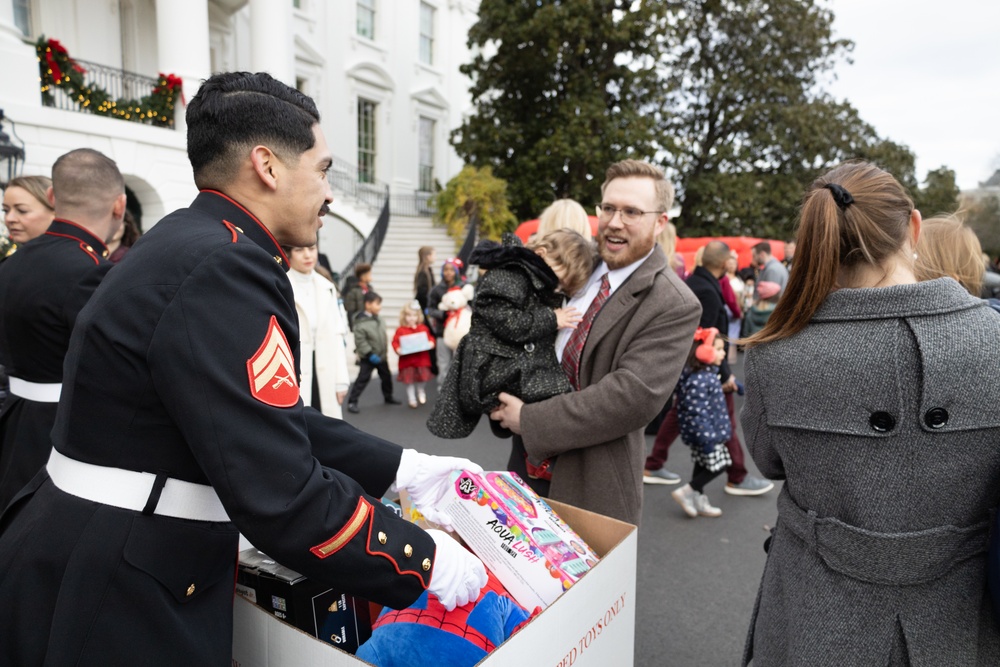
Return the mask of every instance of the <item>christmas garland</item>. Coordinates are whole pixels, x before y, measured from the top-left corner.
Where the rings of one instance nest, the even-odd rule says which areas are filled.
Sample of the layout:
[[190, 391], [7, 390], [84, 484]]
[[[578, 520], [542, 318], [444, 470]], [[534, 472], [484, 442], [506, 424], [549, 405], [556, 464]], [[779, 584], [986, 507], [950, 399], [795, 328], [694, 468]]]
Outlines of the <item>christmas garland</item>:
[[86, 82], [84, 76], [87, 71], [69, 55], [67, 50], [58, 40], [41, 37], [36, 43], [39, 66], [42, 98], [45, 106], [55, 106], [53, 91], [54, 87], [62, 89], [70, 100], [82, 108], [96, 114], [137, 122], [141, 122], [163, 127], [172, 127], [174, 123], [174, 105], [178, 94], [182, 95], [182, 79], [172, 74], [159, 73], [159, 82], [151, 94], [140, 99], [112, 99], [109, 93], [100, 87]]

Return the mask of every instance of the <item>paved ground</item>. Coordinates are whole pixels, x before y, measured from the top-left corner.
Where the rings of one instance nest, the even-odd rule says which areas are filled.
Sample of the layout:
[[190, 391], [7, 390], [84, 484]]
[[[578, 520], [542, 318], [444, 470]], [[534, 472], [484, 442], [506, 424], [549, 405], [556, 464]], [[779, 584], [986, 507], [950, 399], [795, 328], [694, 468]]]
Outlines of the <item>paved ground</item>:
[[[736, 497], [723, 493], [724, 475], [705, 489], [714, 504], [724, 510], [721, 518], [688, 519], [670, 497], [671, 486], [646, 486], [638, 549], [637, 624], [634, 663], [639, 667], [726, 667], [738, 665], [765, 556], [761, 546], [775, 520], [777, 489], [757, 499]], [[347, 416], [350, 422], [374, 434], [427, 453], [466, 456], [488, 469], [503, 469], [509, 452], [509, 441], [494, 438], [484, 418], [472, 436], [463, 440], [443, 440], [431, 435], [424, 426], [435, 394], [431, 392], [429, 404], [416, 410], [406, 407], [383, 405], [377, 382], [371, 383], [360, 400], [361, 414]], [[688, 450], [678, 441], [671, 447], [670, 470], [689, 476], [691, 467]], [[396, 397], [405, 401], [404, 388], [397, 384]], [[647, 436], [648, 449], [652, 446], [652, 436]]]

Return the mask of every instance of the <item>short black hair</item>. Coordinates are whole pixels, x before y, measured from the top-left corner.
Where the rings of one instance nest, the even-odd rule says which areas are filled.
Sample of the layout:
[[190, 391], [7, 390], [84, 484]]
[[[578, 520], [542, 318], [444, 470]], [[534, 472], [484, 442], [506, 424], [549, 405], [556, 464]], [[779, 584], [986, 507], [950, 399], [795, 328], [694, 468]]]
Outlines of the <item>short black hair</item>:
[[364, 294], [364, 300], [363, 300], [365, 304], [372, 303], [377, 303], [382, 301], [382, 297], [377, 293], [371, 290]]
[[196, 184], [200, 189], [224, 187], [234, 179], [243, 160], [254, 145], [267, 145], [282, 160], [294, 165], [302, 153], [313, 147], [315, 140], [312, 127], [321, 120], [316, 105], [311, 98], [264, 73], [228, 72], [213, 75], [204, 82], [188, 106], [186, 114], [187, 130], [187, 149]]

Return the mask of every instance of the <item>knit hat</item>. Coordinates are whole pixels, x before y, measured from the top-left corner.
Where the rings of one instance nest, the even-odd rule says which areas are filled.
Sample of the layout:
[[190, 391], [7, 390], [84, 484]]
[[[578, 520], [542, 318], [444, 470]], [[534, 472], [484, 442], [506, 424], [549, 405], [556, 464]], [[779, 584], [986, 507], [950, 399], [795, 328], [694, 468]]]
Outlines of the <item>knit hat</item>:
[[775, 282], [767, 281], [763, 281], [758, 284], [757, 289], [760, 298], [765, 299], [770, 299], [777, 295], [781, 290], [781, 286]]

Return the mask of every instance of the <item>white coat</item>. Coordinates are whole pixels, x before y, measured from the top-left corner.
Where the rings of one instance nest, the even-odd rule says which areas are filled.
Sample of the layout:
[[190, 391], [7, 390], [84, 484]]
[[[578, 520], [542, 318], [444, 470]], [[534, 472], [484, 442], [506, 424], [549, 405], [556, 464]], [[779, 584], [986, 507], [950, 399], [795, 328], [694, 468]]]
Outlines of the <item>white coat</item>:
[[[300, 395], [305, 405], [311, 405], [313, 376], [314, 371], [318, 378], [320, 400], [322, 413], [335, 418], [343, 418], [342, 409], [335, 396], [338, 391], [347, 391], [350, 383], [346, 344], [348, 329], [334, 284], [314, 271], [310, 275], [317, 305], [314, 311], [303, 306], [304, 291], [300, 280], [291, 279], [299, 321], [301, 370], [300, 379]], [[310, 321], [308, 312], [315, 312], [316, 324]], [[312, 364], [315, 350], [315, 370]]]

